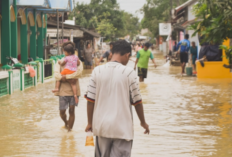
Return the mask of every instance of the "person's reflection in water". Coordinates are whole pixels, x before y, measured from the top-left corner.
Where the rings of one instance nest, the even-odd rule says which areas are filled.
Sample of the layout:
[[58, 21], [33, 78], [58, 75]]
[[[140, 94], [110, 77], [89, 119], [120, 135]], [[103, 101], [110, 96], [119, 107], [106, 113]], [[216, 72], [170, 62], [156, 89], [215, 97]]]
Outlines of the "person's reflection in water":
[[71, 133], [67, 135], [64, 135], [61, 140], [60, 147], [59, 156], [63, 156], [66, 157], [71, 156], [75, 156], [77, 155], [82, 156], [78, 154], [76, 146], [76, 142], [73, 134]]

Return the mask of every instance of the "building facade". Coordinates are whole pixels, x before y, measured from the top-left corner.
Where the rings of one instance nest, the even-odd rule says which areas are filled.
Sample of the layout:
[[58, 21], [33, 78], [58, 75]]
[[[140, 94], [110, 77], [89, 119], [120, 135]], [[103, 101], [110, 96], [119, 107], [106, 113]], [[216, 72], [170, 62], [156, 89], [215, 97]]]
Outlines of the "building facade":
[[[44, 50], [47, 43], [47, 14], [56, 14], [60, 12], [67, 12], [72, 11], [72, 0], [0, 0], [0, 96], [11, 94], [16, 90], [24, 90], [24, 89], [37, 84], [38, 81], [43, 83], [45, 72], [44, 74], [44, 69], [46, 62], [42, 59], [44, 59]], [[31, 78], [25, 68], [20, 68], [6, 71], [1, 68], [10, 63], [8, 57], [17, 58], [19, 59], [21, 63], [25, 65], [29, 63], [29, 58], [32, 58], [38, 64], [33, 65], [36, 71], [36, 78]]]

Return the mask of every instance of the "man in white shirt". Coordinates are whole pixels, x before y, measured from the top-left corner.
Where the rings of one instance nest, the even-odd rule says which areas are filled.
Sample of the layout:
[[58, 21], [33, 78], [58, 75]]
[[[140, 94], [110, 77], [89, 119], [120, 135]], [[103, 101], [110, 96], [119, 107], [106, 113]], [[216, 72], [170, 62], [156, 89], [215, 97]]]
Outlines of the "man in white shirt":
[[126, 66], [128, 62], [131, 55], [131, 45], [124, 40], [116, 41], [112, 51], [113, 55], [111, 61], [104, 65], [95, 68], [92, 74], [88, 88], [88, 90], [85, 96], [88, 101], [87, 106], [88, 124], [86, 128], [86, 132], [92, 131], [96, 137], [95, 157], [117, 157], [121, 156], [126, 157], [131, 157], [131, 152], [133, 137], [134, 135], [133, 128], [132, 105], [135, 106], [136, 111], [139, 118], [141, 122], [141, 126], [145, 129], [145, 134], [149, 134], [150, 130], [145, 120], [144, 115], [142, 100], [138, 84], [138, 81], [136, 73], [132, 68]]

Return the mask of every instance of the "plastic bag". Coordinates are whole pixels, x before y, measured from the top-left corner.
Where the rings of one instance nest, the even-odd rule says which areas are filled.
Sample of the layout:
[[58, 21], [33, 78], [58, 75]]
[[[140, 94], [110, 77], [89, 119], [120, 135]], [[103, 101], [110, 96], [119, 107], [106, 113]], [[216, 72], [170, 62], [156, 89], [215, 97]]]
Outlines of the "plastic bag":
[[30, 77], [33, 77], [31, 78], [35, 77], [35, 71], [33, 67], [29, 66], [28, 65], [29, 74], [30, 72]]
[[94, 142], [93, 133], [91, 132], [87, 132], [86, 141], [85, 147], [86, 146], [94, 146]]

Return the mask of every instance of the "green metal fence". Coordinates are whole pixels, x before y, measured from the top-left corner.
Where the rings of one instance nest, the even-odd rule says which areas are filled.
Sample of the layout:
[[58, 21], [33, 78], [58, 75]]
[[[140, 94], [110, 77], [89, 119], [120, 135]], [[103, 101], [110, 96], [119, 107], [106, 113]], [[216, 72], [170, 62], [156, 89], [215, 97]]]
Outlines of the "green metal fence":
[[48, 79], [53, 78], [54, 74], [54, 60], [52, 59], [47, 59], [49, 60], [44, 60], [44, 79]]
[[24, 76], [24, 87], [25, 89], [29, 87], [33, 86], [33, 78], [29, 76], [31, 75], [29, 73], [25, 73]]
[[33, 61], [37, 63], [37, 82], [40, 82], [41, 80], [41, 65], [39, 61]]
[[2, 78], [4, 79], [0, 79], [0, 96], [3, 96], [8, 94], [8, 78]]

